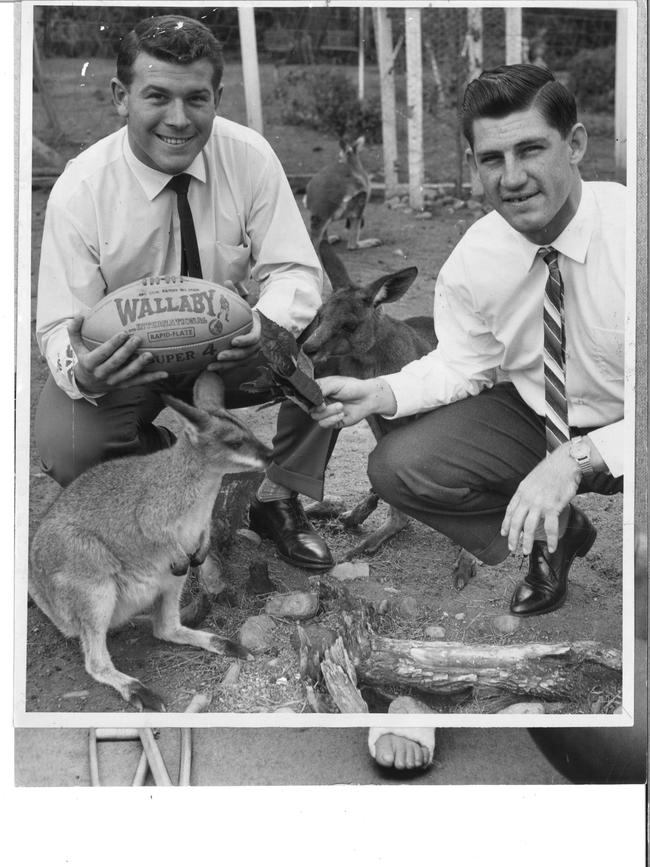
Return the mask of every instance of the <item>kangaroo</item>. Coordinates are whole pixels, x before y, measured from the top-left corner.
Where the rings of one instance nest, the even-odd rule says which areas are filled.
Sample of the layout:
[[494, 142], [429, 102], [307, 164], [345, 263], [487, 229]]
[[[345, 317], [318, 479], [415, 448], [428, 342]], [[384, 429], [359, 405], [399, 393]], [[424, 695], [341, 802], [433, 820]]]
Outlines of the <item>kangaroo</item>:
[[[406, 293], [418, 274], [417, 267], [410, 267], [380, 277], [366, 286], [357, 285], [351, 280], [343, 263], [326, 241], [322, 241], [319, 248], [321, 261], [332, 285], [332, 293], [320, 309], [318, 325], [302, 347], [314, 365], [316, 376], [339, 375], [366, 379], [397, 371], [406, 364], [428, 353], [438, 345], [432, 316], [420, 316], [397, 320], [384, 313], [381, 304], [395, 302]], [[389, 515], [385, 523], [344, 555], [343, 560], [350, 560], [364, 553], [374, 554], [383, 543], [407, 526], [408, 518], [396, 508], [390, 506]], [[380, 499], [372, 490], [363, 501], [340, 517], [346, 527], [357, 527], [374, 511]], [[475, 570], [475, 558], [462, 549], [453, 569], [455, 587], [462, 589]], [[390, 421], [371, 416], [367, 420], [375, 438], [379, 440], [388, 427], [405, 423], [405, 419]]]
[[[350, 144], [344, 138], [339, 141], [340, 150], [338, 162], [324, 166], [307, 184], [304, 203], [310, 214], [310, 235], [314, 246], [318, 251], [321, 240], [327, 240], [327, 229], [332, 220], [346, 219], [346, 226], [349, 230], [347, 246], [348, 251], [381, 245], [381, 240], [375, 238], [359, 240], [360, 230], [363, 224], [363, 214], [370, 196], [371, 187], [369, 177], [363, 166], [359, 155], [365, 144], [365, 139], [362, 135]], [[339, 240], [338, 236], [332, 236], [330, 242]]]
[[165, 710], [162, 699], [138, 680], [116, 669], [107, 650], [106, 631], [119, 627], [141, 612], [151, 611], [154, 636], [170, 642], [191, 645], [215, 653], [249, 659], [250, 654], [243, 646], [214, 634], [181, 625], [178, 602], [190, 568], [204, 562], [209, 553], [212, 510], [225, 473], [264, 469], [272, 453], [232, 414], [223, 408], [223, 384], [216, 374], [205, 371], [197, 378], [193, 392], [194, 407], [168, 394], [163, 399], [178, 415], [185, 427], [173, 447], [149, 455], [118, 458], [90, 468], [64, 489], [50, 507], [33, 537], [30, 554], [29, 595], [65, 637], [79, 637], [87, 672], [96, 680], [114, 687], [126, 701], [140, 709]]

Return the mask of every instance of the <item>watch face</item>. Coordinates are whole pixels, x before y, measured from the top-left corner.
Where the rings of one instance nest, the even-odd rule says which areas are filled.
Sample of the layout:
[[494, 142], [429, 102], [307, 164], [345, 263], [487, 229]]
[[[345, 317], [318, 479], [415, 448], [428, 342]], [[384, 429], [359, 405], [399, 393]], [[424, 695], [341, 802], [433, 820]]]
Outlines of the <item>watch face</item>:
[[572, 442], [570, 448], [570, 452], [571, 456], [578, 460], [582, 460], [590, 458], [590, 450], [588, 446], [582, 441]]

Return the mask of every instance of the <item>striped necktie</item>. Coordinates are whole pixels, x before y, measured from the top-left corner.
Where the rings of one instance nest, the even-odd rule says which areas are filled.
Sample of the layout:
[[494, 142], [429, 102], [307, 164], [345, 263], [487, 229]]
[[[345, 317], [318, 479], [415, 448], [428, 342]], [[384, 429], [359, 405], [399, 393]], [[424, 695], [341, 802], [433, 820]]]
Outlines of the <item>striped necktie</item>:
[[181, 234], [181, 275], [202, 278], [202, 271], [197, 239], [192, 214], [187, 196], [191, 175], [183, 173], [172, 177], [166, 187], [176, 192]]
[[558, 266], [558, 253], [553, 247], [543, 247], [538, 251], [548, 266], [549, 274], [546, 285], [544, 305], [544, 362], [546, 429], [547, 454], [570, 439], [566, 394], [565, 341], [563, 283]]

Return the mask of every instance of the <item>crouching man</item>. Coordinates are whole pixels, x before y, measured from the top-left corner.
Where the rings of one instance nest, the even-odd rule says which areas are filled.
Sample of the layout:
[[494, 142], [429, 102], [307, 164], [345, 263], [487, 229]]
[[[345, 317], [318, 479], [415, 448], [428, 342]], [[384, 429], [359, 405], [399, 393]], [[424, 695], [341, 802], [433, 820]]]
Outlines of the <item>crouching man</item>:
[[[516, 64], [485, 72], [466, 89], [461, 115], [469, 165], [493, 210], [470, 227], [441, 269], [435, 291], [434, 316], [440, 345], [432, 352], [394, 374], [364, 381], [334, 376], [319, 380], [327, 405], [311, 414], [324, 428], [350, 426], [373, 413], [388, 419], [412, 415], [413, 421], [386, 434], [370, 457], [369, 475], [376, 492], [389, 503], [448, 536], [489, 566], [502, 562], [521, 542], [529, 570], [512, 597], [509, 610], [518, 617], [544, 614], [564, 604], [571, 562], [591, 550], [597, 532], [586, 514], [571, 503], [577, 493], [615, 494], [623, 490], [624, 299], [626, 282], [625, 241], [626, 188], [617, 183], [583, 182], [578, 169], [587, 149], [587, 132], [577, 118], [575, 99], [546, 69]], [[380, 763], [394, 766], [421, 765], [433, 749], [414, 751], [414, 741], [388, 733], [376, 740], [376, 756]]]

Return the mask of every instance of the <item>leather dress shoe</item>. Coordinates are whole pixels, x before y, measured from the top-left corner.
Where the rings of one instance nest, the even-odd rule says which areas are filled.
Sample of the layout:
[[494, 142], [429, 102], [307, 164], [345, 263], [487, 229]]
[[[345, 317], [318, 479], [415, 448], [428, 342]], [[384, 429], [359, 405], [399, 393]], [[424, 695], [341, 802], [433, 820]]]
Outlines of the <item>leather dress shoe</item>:
[[550, 553], [545, 542], [535, 541], [529, 556], [529, 570], [523, 582], [517, 586], [510, 603], [510, 611], [517, 616], [529, 616], [550, 612], [560, 607], [566, 598], [568, 573], [575, 556], [584, 557], [594, 543], [596, 536], [596, 530], [586, 515], [575, 507], [571, 507], [567, 528], [554, 553]]
[[331, 568], [334, 564], [334, 560], [325, 542], [313, 529], [297, 496], [293, 495], [286, 499], [262, 502], [255, 498], [250, 507], [250, 528], [264, 538], [269, 538], [275, 542], [279, 556], [290, 564], [307, 569], [324, 570]]

